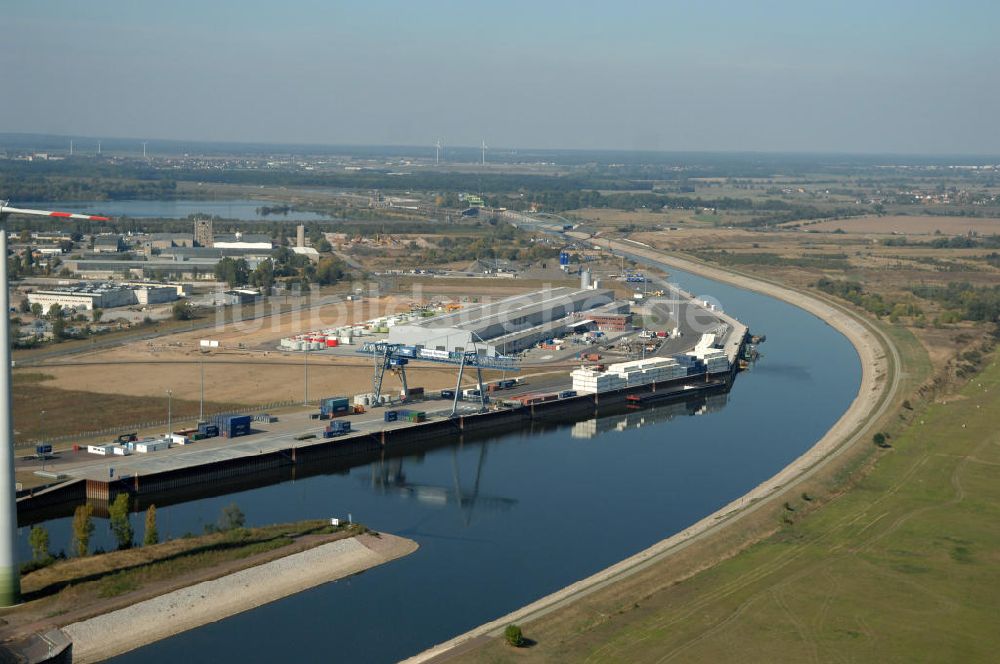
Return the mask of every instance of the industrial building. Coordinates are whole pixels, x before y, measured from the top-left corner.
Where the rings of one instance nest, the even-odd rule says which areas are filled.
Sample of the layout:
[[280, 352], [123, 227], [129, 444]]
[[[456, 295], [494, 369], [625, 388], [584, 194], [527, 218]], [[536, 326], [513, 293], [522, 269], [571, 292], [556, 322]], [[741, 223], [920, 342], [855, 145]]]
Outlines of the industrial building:
[[593, 324], [597, 329], [607, 332], [621, 332], [630, 330], [632, 326], [632, 314], [628, 312], [614, 312], [603, 310], [597, 310], [585, 312], [576, 312], [575, 317], [580, 320], [581, 325], [585, 322]]
[[260, 234], [244, 234], [239, 231], [231, 235], [219, 235], [214, 237], [212, 246], [215, 248], [228, 249], [238, 249], [271, 250], [273, 246], [271, 236]]
[[163, 286], [145, 285], [137, 286], [107, 283], [81, 284], [34, 292], [26, 294], [30, 304], [40, 304], [45, 311], [53, 304], [57, 304], [64, 308], [72, 308], [78, 310], [106, 309], [134, 305], [145, 305], [169, 302], [177, 299], [178, 293], [176, 286]]
[[62, 262], [67, 268], [79, 276], [94, 279], [108, 279], [116, 277], [133, 278], [161, 278], [184, 279], [214, 279], [214, 269], [220, 258], [211, 258], [207, 259], [191, 259], [182, 261], [166, 260], [111, 260], [67, 259]]
[[559, 287], [506, 298], [496, 302], [469, 306], [460, 310], [389, 328], [388, 342], [447, 351], [460, 351], [472, 348], [474, 343], [486, 342], [485, 354], [517, 352], [535, 345], [540, 341], [557, 336], [582, 323], [576, 313], [594, 311], [604, 314], [628, 312], [628, 302], [615, 302], [613, 290], [575, 289]]
[[212, 247], [214, 238], [213, 221], [210, 219], [196, 219], [194, 222], [194, 241], [198, 247]]
[[124, 241], [120, 235], [99, 235], [94, 237], [93, 252], [98, 253], [116, 253], [123, 252], [126, 248]]
[[144, 239], [142, 244], [144, 248], [157, 249], [167, 249], [175, 247], [194, 247], [194, 235], [185, 233], [150, 233]]

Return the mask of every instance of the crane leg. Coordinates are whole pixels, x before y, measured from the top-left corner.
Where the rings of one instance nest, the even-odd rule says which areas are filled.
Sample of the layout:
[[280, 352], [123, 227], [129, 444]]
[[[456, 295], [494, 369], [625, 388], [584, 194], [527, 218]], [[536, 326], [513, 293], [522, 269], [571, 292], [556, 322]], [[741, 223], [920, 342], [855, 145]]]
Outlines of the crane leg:
[[463, 376], [465, 364], [465, 357], [463, 356], [459, 368], [458, 376], [453, 398], [453, 407], [449, 417], [455, 417], [457, 414], [457, 407], [459, 396], [461, 393], [461, 384]]

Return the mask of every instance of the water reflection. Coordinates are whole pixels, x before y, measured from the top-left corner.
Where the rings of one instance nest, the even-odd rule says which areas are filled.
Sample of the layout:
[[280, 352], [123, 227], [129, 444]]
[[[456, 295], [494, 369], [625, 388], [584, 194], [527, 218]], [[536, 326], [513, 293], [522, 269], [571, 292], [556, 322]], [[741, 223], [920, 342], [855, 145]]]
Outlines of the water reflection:
[[594, 418], [578, 422], [573, 425], [571, 432], [572, 438], [589, 439], [610, 432], [620, 432], [666, 422], [680, 416], [696, 416], [722, 410], [728, 401], [728, 393], [724, 392], [669, 404], [660, 405], [649, 409], [632, 411], [619, 415]]
[[473, 475], [467, 484], [463, 482], [458, 452], [461, 445], [453, 447], [451, 454], [452, 480], [451, 486], [409, 482], [404, 471], [404, 462], [413, 461], [414, 457], [399, 457], [382, 459], [370, 465], [369, 485], [376, 493], [415, 500], [426, 506], [441, 508], [456, 506], [462, 515], [462, 521], [466, 527], [471, 526], [475, 509], [491, 511], [508, 511], [519, 503], [516, 498], [481, 494], [480, 488], [490, 443], [485, 441], [478, 445], [478, 458]]

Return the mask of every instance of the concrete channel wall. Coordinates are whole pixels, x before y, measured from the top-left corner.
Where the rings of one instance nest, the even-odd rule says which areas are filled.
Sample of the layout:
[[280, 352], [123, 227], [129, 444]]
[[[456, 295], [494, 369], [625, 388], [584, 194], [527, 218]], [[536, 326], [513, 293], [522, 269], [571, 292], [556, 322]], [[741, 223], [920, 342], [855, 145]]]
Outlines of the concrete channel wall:
[[600, 410], [626, 406], [630, 395], [665, 394], [657, 403], [668, 403], [729, 389], [736, 374], [735, 364], [730, 372], [708, 375], [695, 381], [686, 377], [663, 382], [596, 394], [587, 394], [515, 408], [465, 415], [402, 427], [369, 432], [358, 432], [339, 438], [289, 442], [289, 446], [281, 449], [143, 475], [107, 480], [87, 479], [56, 486], [18, 501], [18, 509], [24, 521], [32, 521], [38, 514], [85, 501], [95, 504], [98, 513], [120, 493], [127, 492], [143, 504], [161, 497], [183, 498], [205, 492], [207, 486], [218, 489], [255, 482], [267, 484], [294, 477], [299, 467], [307, 473], [310, 466], [322, 467], [331, 463], [351, 465], [367, 462], [385, 453], [400, 454], [413, 449], [425, 449], [463, 437], [491, 436], [503, 431], [520, 430], [535, 423], [556, 423], [596, 417]]

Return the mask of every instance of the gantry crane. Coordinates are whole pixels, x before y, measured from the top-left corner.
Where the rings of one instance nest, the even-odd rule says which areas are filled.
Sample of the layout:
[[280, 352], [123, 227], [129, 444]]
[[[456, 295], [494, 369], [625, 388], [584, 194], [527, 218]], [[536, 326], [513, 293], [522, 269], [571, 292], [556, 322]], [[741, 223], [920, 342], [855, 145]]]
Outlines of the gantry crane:
[[380, 399], [382, 386], [386, 369], [399, 376], [403, 386], [403, 401], [407, 400], [409, 395], [405, 372], [406, 366], [410, 360], [417, 360], [458, 365], [458, 373], [450, 417], [455, 417], [457, 413], [462, 381], [466, 367], [475, 367], [481, 412], [485, 411], [488, 400], [482, 376], [482, 369], [510, 371], [519, 371], [517, 362], [513, 357], [499, 355], [495, 356], [482, 355], [478, 352], [474, 341], [472, 350], [450, 352], [434, 351], [433, 355], [422, 353], [420, 348], [382, 341], [364, 343], [358, 352], [372, 354], [374, 367], [373, 380], [373, 392], [376, 405]]

